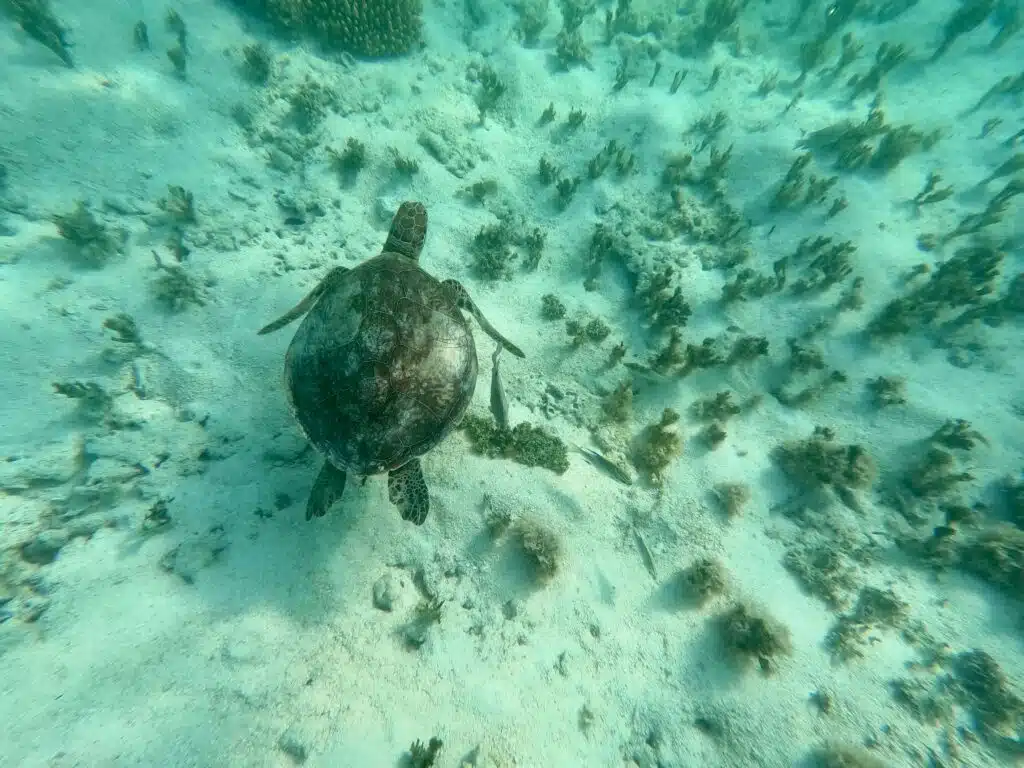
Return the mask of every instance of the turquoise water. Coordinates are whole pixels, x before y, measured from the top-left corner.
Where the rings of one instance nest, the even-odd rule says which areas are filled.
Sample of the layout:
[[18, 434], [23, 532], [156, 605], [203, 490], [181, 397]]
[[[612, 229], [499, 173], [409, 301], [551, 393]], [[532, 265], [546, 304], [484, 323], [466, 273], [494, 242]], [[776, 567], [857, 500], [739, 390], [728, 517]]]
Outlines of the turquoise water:
[[1024, 9], [1018, 1], [584, 3], [252, 1], [177, 4], [0, 0], [0, 307], [4, 308], [0, 374], [0, 766], [1010, 766], [1024, 756], [1024, 333], [1024, 132]]

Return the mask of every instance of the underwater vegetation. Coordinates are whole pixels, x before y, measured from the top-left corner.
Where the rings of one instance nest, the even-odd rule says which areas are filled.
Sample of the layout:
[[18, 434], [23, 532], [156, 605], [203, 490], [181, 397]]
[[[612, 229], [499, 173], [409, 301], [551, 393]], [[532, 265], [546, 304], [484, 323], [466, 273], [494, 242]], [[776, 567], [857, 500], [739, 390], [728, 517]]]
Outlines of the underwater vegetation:
[[[640, 559], [628, 585], [608, 566], [607, 616], [635, 597], [646, 611], [652, 587], [675, 603], [651, 622], [705, 623], [717, 650], [741, 669], [786, 675], [787, 655], [805, 661], [806, 625], [740, 596], [747, 574], [721, 540], [768, 531], [779, 586], [827, 616], [813, 652], [855, 670], [858, 660], [883, 661], [875, 645], [902, 642], [920, 657], [876, 689], [953, 746], [919, 746], [897, 728], [867, 739], [824, 719], [807, 766], [878, 768], [903, 749], [958, 763], [956, 753], [1018, 745], [1024, 716], [1016, 680], [986, 650], [958, 647], [948, 621], [932, 637], [923, 624], [944, 602], [950, 577], [1014, 606], [1024, 591], [1024, 484], [999, 431], [974, 406], [947, 414], [926, 371], [935, 353], [981, 379], [1017, 363], [997, 359], [1024, 317], [1019, 212], [1024, 190], [1024, 131], [1013, 123], [1024, 88], [1020, 64], [992, 54], [1018, 41], [1021, 5], [1007, 0], [954, 1], [938, 26], [907, 40], [891, 21], [924, 15], [925, 4], [909, 0], [764, 3], [700, 0], [667, 9], [625, 0], [520, 0], [504, 6], [472, 0], [436, 7], [425, 39], [422, 0], [232, 0], [285, 39], [257, 40], [267, 29], [256, 23], [221, 52], [230, 66], [213, 71], [203, 37], [171, 9], [161, 19], [173, 47], [161, 50], [157, 25], [124, 25], [125, 55], [156, 63], [167, 87], [197, 96], [212, 71], [227, 73], [239, 101], [227, 109], [252, 167], [192, 191], [154, 173], [155, 199], [128, 211], [102, 191], [83, 201], [69, 196], [34, 219], [59, 236], [65, 271], [45, 290], [58, 316], [77, 323], [87, 310], [107, 376], [64, 373], [42, 383], [59, 417], [84, 437], [65, 476], [4, 466], [11, 496], [50, 493], [97, 506], [113, 498], [146, 499], [116, 522], [155, 543], [185, 527], [162, 476], [216, 475], [215, 461], [261, 442], [225, 437], [214, 420], [174, 401], [172, 430], [201, 434], [169, 456], [130, 453], [162, 403], [148, 372], [179, 352], [149, 343], [182, 328], [203, 331], [238, 295], [238, 275], [272, 291], [293, 290], [355, 255], [350, 247], [385, 221], [393, 201], [427, 191], [459, 222], [448, 254], [458, 275], [531, 329], [537, 350], [508, 394], [526, 420], [509, 424], [509, 397], [492, 378], [491, 414], [469, 411], [459, 427], [473, 453], [550, 472], [506, 466], [465, 483], [468, 496], [485, 488], [482, 515], [454, 502], [412, 541], [430, 557], [408, 566], [420, 595], [402, 616], [399, 591], [374, 584], [373, 601], [403, 653], [429, 663], [461, 621], [482, 653], [537, 650], [530, 636], [599, 565], [584, 557]], [[0, 623], [34, 624], [47, 605], [36, 573], [56, 561], [63, 547], [94, 532], [44, 495], [54, 509], [0, 558]], [[47, 0], [0, 0], [29, 64], [75, 79], [69, 35]], [[905, 83], [954, 64], [961, 53], [993, 61], [991, 80], [974, 84], [961, 116], [905, 105]], [[197, 545], [175, 544], [159, 566], [191, 585], [199, 568], [225, 566], [223, 529]], [[141, 265], [142, 306], [123, 312], [115, 294], [72, 303], [77, 289]], [[475, 753], [434, 738], [414, 742], [400, 760], [405, 765], [477, 764]], [[26, 210], [16, 200], [25, 169], [0, 146], [0, 230]], [[668, 765], [672, 742], [652, 728], [622, 752], [631, 765]], [[546, 514], [528, 488], [496, 490], [508, 475], [581, 503], [575, 520]], [[524, 600], [494, 601], [488, 570], [503, 552]], [[853, 700], [822, 688], [811, 697], [820, 714], [860, 722]], [[617, 715], [601, 701], [570, 707], [584, 734]], [[651, 106], [670, 131], [635, 131], [617, 110]], [[283, 471], [304, 459], [300, 450], [280, 450], [275, 446], [253, 457]], [[527, 56], [555, 83], [525, 82], [508, 59]], [[290, 487], [254, 512], [257, 526], [292, 505]], [[592, 653], [603, 632], [597, 618], [586, 618], [577, 654]], [[297, 764], [311, 758], [312, 747], [286, 735], [277, 748]], [[731, 735], [702, 715], [691, 724], [728, 747]], [[562, 657], [542, 661], [566, 679], [578, 672]], [[459, 32], [463, 49], [442, 47], [444, 23]], [[983, 162], [953, 162], [966, 138]], [[513, 35], [525, 51], [502, 49], [493, 31]], [[903, 446], [892, 435], [928, 420]], [[129, 445], [114, 457], [102, 453], [106, 442]], [[474, 543], [444, 547], [465, 529]], [[353, 57], [404, 57], [394, 62], [357, 62]], [[985, 401], [986, 414], [1019, 405]]]
[[26, 34], [56, 54], [67, 67], [74, 67], [66, 29], [60, 20], [54, 15], [48, 0], [0, 0], [0, 13], [4, 13], [22, 28]]

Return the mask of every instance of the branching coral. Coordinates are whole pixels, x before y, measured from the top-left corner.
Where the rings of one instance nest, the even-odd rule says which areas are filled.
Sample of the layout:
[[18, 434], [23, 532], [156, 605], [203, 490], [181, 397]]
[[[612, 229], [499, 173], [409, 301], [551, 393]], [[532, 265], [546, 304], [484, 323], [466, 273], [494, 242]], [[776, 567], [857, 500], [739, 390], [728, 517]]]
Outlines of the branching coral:
[[150, 285], [154, 298], [172, 312], [181, 312], [191, 304], [202, 306], [206, 303], [206, 298], [203, 284], [195, 278], [181, 264], [166, 264], [154, 253], [157, 267], [160, 273]]
[[688, 602], [694, 602], [700, 607], [713, 598], [726, 592], [728, 587], [728, 574], [721, 561], [708, 557], [697, 560], [677, 574], [676, 581], [679, 597]]
[[234, 0], [237, 4], [287, 30], [301, 32], [317, 38], [330, 47], [346, 51], [355, 55], [375, 57], [401, 55], [409, 52], [420, 43], [422, 0]]
[[84, 264], [94, 267], [102, 266], [108, 259], [122, 249], [125, 241], [125, 233], [121, 231], [113, 232], [106, 226], [97, 220], [85, 202], [79, 202], [73, 212], [52, 216], [60, 236], [76, 247], [78, 256]]
[[79, 414], [85, 421], [100, 421], [108, 416], [113, 406], [114, 397], [99, 384], [95, 382], [68, 381], [53, 383], [55, 393], [77, 401]]
[[773, 210], [806, 206], [823, 202], [832, 188], [839, 181], [839, 176], [821, 177], [805, 172], [812, 158], [812, 153], [806, 152], [798, 156], [793, 162], [775, 194], [771, 204]]
[[803, 543], [788, 547], [783, 562], [785, 566], [797, 579], [808, 593], [820, 598], [831, 608], [836, 609], [842, 607], [847, 601], [847, 593], [856, 586], [856, 570], [854, 565], [843, 551], [841, 546], [831, 541], [822, 540], [814, 543]]
[[809, 489], [824, 486], [831, 486], [837, 490], [869, 487], [872, 483], [876, 473], [876, 464], [864, 448], [858, 445], [844, 445], [836, 443], [834, 433], [826, 428], [816, 427], [812, 436], [808, 439], [787, 442], [776, 450], [776, 459], [787, 474]]
[[826, 290], [847, 277], [852, 271], [851, 257], [856, 253], [856, 248], [850, 240], [834, 244], [831, 237], [820, 236], [816, 238], [804, 238], [799, 244], [792, 258], [795, 264], [806, 263], [803, 275], [792, 284], [792, 290], [796, 293], [818, 292]]
[[986, 526], [963, 542], [960, 547], [960, 566], [991, 583], [1004, 588], [1011, 594], [1018, 595], [1024, 593], [1024, 530], [1009, 524]]
[[74, 66], [64, 26], [54, 15], [49, 6], [49, 0], [0, 0], [0, 12], [5, 12], [24, 30], [27, 35], [43, 45], [54, 53], [69, 67]]
[[1024, 726], [1024, 701], [1011, 690], [1007, 676], [992, 657], [982, 650], [976, 649], [958, 654], [953, 660], [954, 676], [954, 691], [959, 701], [969, 709], [979, 731], [987, 737], [1006, 730], [1012, 731]]
[[995, 0], [966, 0], [947, 21], [944, 27], [942, 40], [932, 57], [932, 62], [941, 57], [960, 36], [971, 31], [980, 25], [988, 17], [995, 7]]
[[931, 324], [942, 315], [958, 308], [977, 305], [994, 292], [1004, 254], [1000, 249], [983, 243], [959, 249], [954, 255], [935, 270], [927, 282], [906, 295], [889, 302], [867, 327], [868, 335], [884, 337], [907, 333], [917, 326]]
[[869, 91], [877, 91], [883, 80], [884, 76], [908, 57], [908, 50], [901, 44], [894, 45], [884, 42], [880, 46], [876, 54], [875, 61], [870, 70], [862, 75], [856, 75], [851, 78], [848, 84], [852, 90], [852, 98], [856, 98], [863, 93]]
[[880, 376], [868, 381], [867, 385], [872, 397], [874, 407], [879, 408], [895, 405], [901, 405], [906, 403], [906, 381], [903, 377], [895, 376]]
[[726, 482], [716, 485], [712, 490], [713, 494], [729, 518], [735, 517], [741, 514], [745, 505], [751, 500], [751, 491], [749, 486], [742, 483]]
[[519, 261], [524, 269], [531, 270], [537, 267], [543, 255], [546, 236], [544, 232], [538, 228], [528, 226], [522, 218], [504, 212], [496, 223], [484, 225], [476, 234], [470, 244], [474, 270], [480, 277], [490, 280], [507, 279], [511, 277], [514, 264]]
[[743, 4], [732, 0], [710, 0], [705, 7], [702, 21], [695, 33], [696, 42], [699, 49], [707, 50], [735, 24]]
[[570, 338], [570, 343], [575, 349], [589, 342], [598, 344], [610, 335], [611, 329], [601, 318], [590, 318], [585, 317], [566, 320], [566, 331]]
[[748, 267], [742, 268], [736, 272], [732, 280], [724, 284], [722, 288], [722, 303], [729, 304], [738, 301], [760, 298], [782, 289], [786, 282], [786, 258], [775, 261], [773, 276], [768, 276]]
[[562, 548], [559, 537], [551, 530], [536, 521], [529, 519], [521, 519], [513, 525], [512, 532], [524, 555], [528, 558], [536, 581], [542, 584], [554, 577], [558, 571], [562, 554]]
[[604, 419], [613, 423], [628, 423], [632, 417], [633, 409], [633, 387], [630, 379], [622, 382], [602, 400], [601, 406]]
[[725, 390], [696, 401], [691, 407], [691, 411], [695, 417], [703, 421], [726, 421], [732, 416], [741, 412], [741, 406], [733, 401], [731, 391]]
[[725, 646], [731, 654], [744, 661], [756, 660], [764, 673], [773, 672], [779, 656], [791, 653], [791, 643], [789, 630], [773, 618], [755, 607], [740, 602], [720, 617], [720, 628]]
[[512, 430], [503, 430], [496, 426], [491, 419], [468, 414], [460, 425], [470, 440], [475, 451], [491, 458], [509, 458], [527, 466], [542, 466], [560, 475], [569, 467], [567, 446], [560, 439], [548, 433], [541, 428], [524, 422], [517, 425]]
[[891, 590], [882, 590], [868, 586], [861, 588], [857, 602], [852, 611], [840, 617], [826, 639], [826, 645], [837, 659], [844, 661], [862, 656], [861, 646], [865, 644], [865, 634], [873, 628], [886, 627], [898, 628], [907, 620], [909, 606]]
[[256, 42], [245, 46], [242, 51], [241, 73], [246, 80], [258, 85], [265, 85], [269, 80], [273, 70], [273, 60], [270, 52], [266, 45], [261, 42]]
[[1024, 531], [1024, 479], [1020, 479], [1008, 478], [1003, 484], [1003, 500], [1009, 516], [1012, 521], [1020, 528]]
[[988, 440], [978, 431], [972, 428], [968, 421], [961, 419], [949, 419], [931, 436], [931, 441], [951, 449], [971, 450], [979, 443], [988, 444]]
[[682, 439], [678, 430], [679, 413], [666, 407], [659, 421], [645, 427], [637, 439], [633, 454], [633, 462], [637, 469], [646, 474], [652, 483], [659, 486], [663, 483], [665, 472], [672, 461], [682, 452]]
[[566, 306], [558, 297], [553, 294], [545, 294], [542, 298], [541, 313], [541, 317], [546, 320], [551, 321], [561, 319], [565, 317], [567, 310]]
[[920, 461], [907, 473], [904, 483], [917, 498], [931, 498], [940, 497], [952, 490], [960, 483], [973, 480], [974, 476], [969, 472], [957, 472], [958, 464], [954, 455], [937, 447], [930, 447]]

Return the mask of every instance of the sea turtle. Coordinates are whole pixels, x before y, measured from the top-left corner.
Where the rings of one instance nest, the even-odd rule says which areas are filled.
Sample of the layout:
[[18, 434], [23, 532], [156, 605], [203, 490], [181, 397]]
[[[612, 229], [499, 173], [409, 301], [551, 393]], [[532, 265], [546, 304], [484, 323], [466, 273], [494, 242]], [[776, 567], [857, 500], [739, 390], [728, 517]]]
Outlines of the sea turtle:
[[485, 332], [519, 358], [525, 354], [490, 325], [461, 284], [454, 280], [437, 281], [417, 264], [427, 231], [427, 209], [419, 202], [403, 202], [395, 214], [382, 253], [351, 269], [335, 266], [295, 308], [260, 330], [260, 335], [276, 331], [305, 314], [285, 355], [284, 378], [290, 408], [305, 436], [325, 459], [307, 502], [306, 519], [323, 516], [342, 495], [348, 473], [363, 477], [388, 472], [389, 497], [405, 519], [422, 525], [430, 508], [419, 457], [438, 444], [458, 425], [472, 398], [479, 368], [473, 336], [462, 309], [472, 314]]

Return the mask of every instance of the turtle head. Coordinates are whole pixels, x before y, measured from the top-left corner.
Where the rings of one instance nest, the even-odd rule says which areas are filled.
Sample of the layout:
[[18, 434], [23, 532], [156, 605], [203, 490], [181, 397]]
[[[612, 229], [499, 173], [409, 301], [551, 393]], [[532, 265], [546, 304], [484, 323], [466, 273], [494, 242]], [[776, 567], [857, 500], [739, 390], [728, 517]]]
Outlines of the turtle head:
[[427, 228], [427, 213], [423, 203], [406, 201], [401, 204], [392, 221], [384, 251], [398, 253], [417, 262], [423, 246]]

